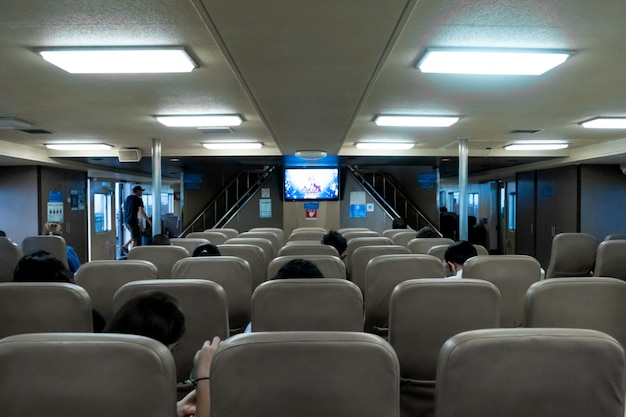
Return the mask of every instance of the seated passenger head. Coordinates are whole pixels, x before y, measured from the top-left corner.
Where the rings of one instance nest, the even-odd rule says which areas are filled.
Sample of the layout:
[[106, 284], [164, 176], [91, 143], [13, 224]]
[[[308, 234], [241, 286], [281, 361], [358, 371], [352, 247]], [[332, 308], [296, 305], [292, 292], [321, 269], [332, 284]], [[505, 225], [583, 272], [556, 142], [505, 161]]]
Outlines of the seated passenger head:
[[164, 234], [156, 234], [158, 235], [154, 235], [148, 242], [148, 245], [172, 245], [168, 236]]
[[322, 241], [323, 244], [333, 246], [338, 252], [340, 256], [346, 251], [347, 247], [347, 241], [340, 233], [331, 230], [323, 236]]
[[46, 251], [39, 251], [23, 256], [18, 262], [15, 268], [13, 277], [15, 282], [61, 282], [72, 283], [74, 282], [72, 274], [62, 261], [57, 258]]
[[5, 234], [7, 233], [2, 230], [0, 230], [0, 237], [4, 237], [8, 236]]
[[436, 238], [440, 237], [437, 233], [433, 228], [429, 226], [425, 226], [417, 231], [416, 236], [416, 238]]
[[477, 256], [477, 252], [473, 245], [467, 241], [463, 240], [450, 245], [446, 250], [444, 254], [444, 260], [452, 273], [456, 274], [462, 267], [466, 260], [472, 257]]
[[110, 333], [116, 333], [131, 334], [149, 337], [163, 343], [171, 350], [182, 337], [185, 332], [185, 318], [175, 298], [165, 293], [157, 291], [152, 291], [135, 296], [118, 309], [104, 331]]
[[402, 218], [397, 218], [393, 220], [392, 224], [392, 228], [395, 229], [407, 229], [408, 226], [407, 223], [406, 219]]
[[192, 256], [194, 257], [209, 256], [220, 256], [221, 254], [220, 250], [219, 249], [216, 245], [209, 243], [210, 244], [206, 244], [200, 245], [194, 249]]
[[273, 279], [305, 278], [323, 278], [323, 275], [317, 266], [313, 262], [300, 258], [292, 259], [281, 267]]

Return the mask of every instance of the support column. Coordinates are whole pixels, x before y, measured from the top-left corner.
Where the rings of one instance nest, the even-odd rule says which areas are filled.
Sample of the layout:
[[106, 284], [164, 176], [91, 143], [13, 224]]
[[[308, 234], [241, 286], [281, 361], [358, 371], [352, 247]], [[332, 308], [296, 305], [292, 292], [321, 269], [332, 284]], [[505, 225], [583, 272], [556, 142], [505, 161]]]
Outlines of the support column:
[[467, 194], [468, 174], [468, 138], [461, 138], [459, 141], [459, 217], [459, 240], [468, 240], [468, 198]]
[[153, 198], [152, 221], [152, 231], [153, 235], [162, 233], [161, 214], [161, 139], [153, 138], [152, 141], [152, 186]]

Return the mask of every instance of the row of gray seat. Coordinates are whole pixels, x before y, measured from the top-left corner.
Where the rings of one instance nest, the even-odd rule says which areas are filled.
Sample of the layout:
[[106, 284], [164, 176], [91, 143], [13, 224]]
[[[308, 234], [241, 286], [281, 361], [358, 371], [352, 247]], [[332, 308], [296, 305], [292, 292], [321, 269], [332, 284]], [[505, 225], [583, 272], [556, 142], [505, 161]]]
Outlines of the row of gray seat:
[[[601, 332], [579, 329], [491, 329], [462, 332], [444, 342], [437, 362], [436, 417], [486, 417], [539, 415], [543, 417], [624, 416], [625, 369], [624, 350], [613, 338]], [[347, 332], [271, 332], [239, 335], [222, 342], [215, 355], [211, 369], [211, 415], [215, 417], [286, 417], [329, 414], [338, 417], [398, 417], [405, 414], [400, 408], [401, 372], [397, 356], [387, 342], [373, 335]], [[170, 353], [161, 343], [139, 336], [108, 334], [40, 334], [16, 335], [0, 340], [0, 402], [3, 416], [44, 415], [51, 417], [132, 415], [136, 417], [170, 417], [176, 413], [175, 366]]]

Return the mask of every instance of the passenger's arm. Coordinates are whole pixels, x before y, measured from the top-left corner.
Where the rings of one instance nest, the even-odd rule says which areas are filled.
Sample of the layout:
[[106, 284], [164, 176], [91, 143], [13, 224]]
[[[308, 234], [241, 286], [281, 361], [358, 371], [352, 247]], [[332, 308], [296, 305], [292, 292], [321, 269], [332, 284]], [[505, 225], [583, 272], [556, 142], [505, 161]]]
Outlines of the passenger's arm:
[[151, 221], [150, 219], [147, 215], [143, 207], [139, 207], [138, 212], [138, 216], [143, 218], [146, 219], [147, 223], [151, 225]]
[[202, 347], [197, 353], [195, 357], [195, 372], [197, 384], [196, 391], [196, 408], [195, 417], [210, 417], [211, 412], [210, 383], [210, 373], [213, 357], [219, 345], [220, 341], [220, 337], [214, 337], [212, 342], [206, 341]]

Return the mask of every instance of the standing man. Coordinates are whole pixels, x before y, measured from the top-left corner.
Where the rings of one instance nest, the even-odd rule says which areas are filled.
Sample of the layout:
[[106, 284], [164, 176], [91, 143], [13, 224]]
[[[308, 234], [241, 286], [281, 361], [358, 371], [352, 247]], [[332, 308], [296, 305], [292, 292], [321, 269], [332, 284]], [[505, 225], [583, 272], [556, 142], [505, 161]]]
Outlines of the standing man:
[[[146, 190], [138, 185], [132, 188], [133, 194], [129, 195], [125, 200], [124, 205], [124, 224], [131, 234], [131, 239], [124, 245], [123, 250], [127, 253], [132, 247], [140, 245], [141, 232], [139, 224], [139, 217], [146, 219], [147, 223], [151, 226], [151, 222], [144, 210], [144, 206], [142, 198], [142, 192]], [[131, 247], [128, 246], [132, 243]]]

